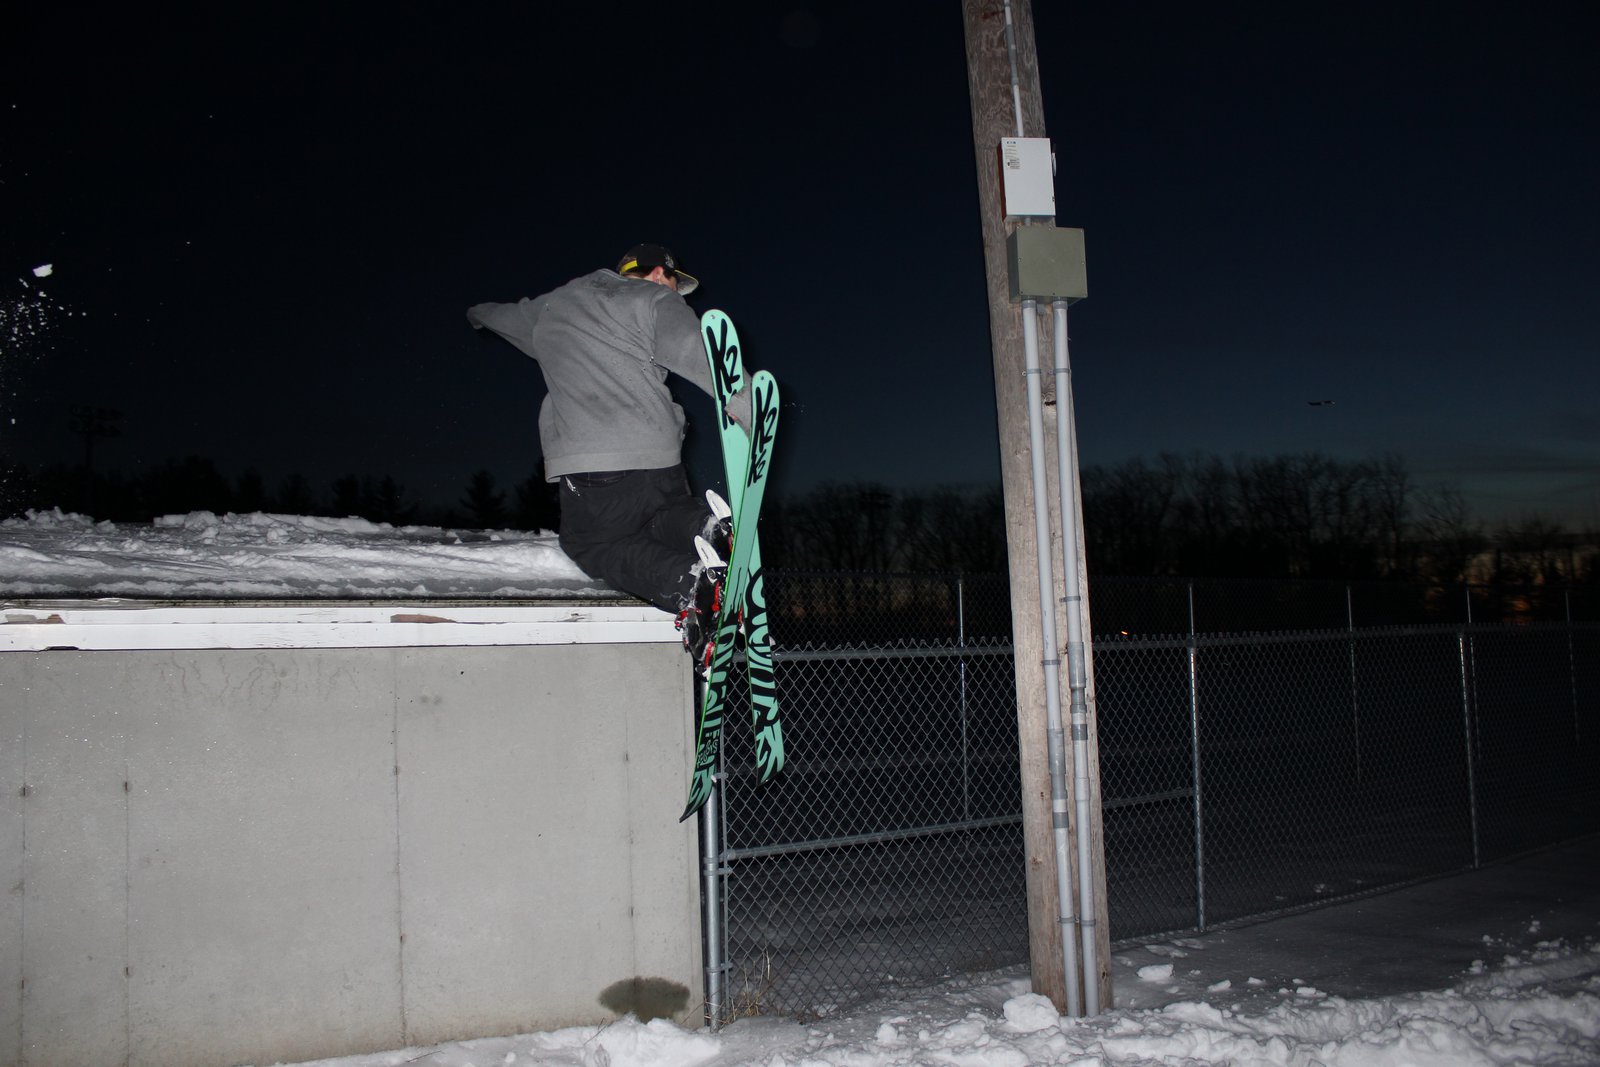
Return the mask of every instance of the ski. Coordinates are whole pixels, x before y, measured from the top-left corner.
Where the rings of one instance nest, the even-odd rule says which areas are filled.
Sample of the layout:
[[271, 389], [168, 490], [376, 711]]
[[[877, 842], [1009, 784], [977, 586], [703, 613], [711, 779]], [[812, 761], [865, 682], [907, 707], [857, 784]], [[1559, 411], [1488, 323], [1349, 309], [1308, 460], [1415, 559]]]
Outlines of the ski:
[[[710, 662], [695, 666], [703, 675], [696, 732], [696, 758], [691, 774], [688, 800], [680, 821], [695, 813], [704, 803], [713, 787], [726, 699], [727, 675], [733, 661], [732, 640], [722, 640], [723, 615], [732, 616], [736, 610], [728, 606], [741, 600], [743, 579], [735, 573], [732, 558], [724, 572], [717, 618], [712, 629]], [[730, 510], [736, 531], [749, 457], [749, 439], [727, 412], [728, 399], [744, 387], [744, 373], [736, 332], [724, 312], [710, 310], [701, 319], [702, 338], [709, 362], [713, 388], [713, 405], [718, 424]]]
[[774, 679], [757, 526], [775, 437], [779, 398], [774, 378], [760, 371], [751, 380], [753, 435], [727, 415], [728, 400], [746, 386], [736, 330], [723, 312], [713, 310], [702, 317], [702, 335], [710, 365], [732, 521], [732, 549], [724, 575], [709, 664], [705, 668], [696, 736], [696, 757], [684, 819], [701, 808], [712, 788], [728, 698], [728, 679], [735, 657], [735, 645], [742, 621], [746, 629], [747, 672], [750, 682], [758, 770], [764, 783], [783, 766], [783, 747]]
[[777, 384], [770, 374], [760, 370], [752, 377], [752, 435], [747, 481], [740, 518], [736, 519], [735, 539], [741, 523], [751, 550], [742, 610], [746, 631], [746, 666], [750, 689], [756, 765], [761, 783], [767, 782], [784, 767], [785, 757], [773, 665], [758, 532], [759, 509], [765, 487], [777, 425], [779, 405]]

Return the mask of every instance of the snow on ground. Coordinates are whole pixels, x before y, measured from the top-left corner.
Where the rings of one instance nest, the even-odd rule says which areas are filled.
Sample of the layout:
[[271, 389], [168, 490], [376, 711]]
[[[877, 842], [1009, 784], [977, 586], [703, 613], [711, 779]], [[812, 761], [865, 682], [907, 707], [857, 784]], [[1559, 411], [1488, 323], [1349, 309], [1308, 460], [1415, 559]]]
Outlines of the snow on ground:
[[[324, 1067], [545, 1065], [693, 1067], [894, 1067], [916, 1063], [1018, 1067], [1029, 1064], [1332, 1067], [1360, 1065], [1600, 1065], [1600, 838], [1592, 838], [1520, 860], [1272, 922], [1123, 949], [1111, 960], [1118, 1008], [1086, 1022], [1060, 1018], [1017, 971], [903, 991], [873, 1007], [809, 1025], [765, 1016], [740, 1020], [716, 1033], [626, 1017], [613, 1023], [318, 1061]], [[112, 596], [159, 598], [616, 597], [582, 575], [547, 534], [454, 531], [298, 516], [191, 513], [144, 525], [114, 524], [51, 511], [0, 522], [0, 595], [14, 598]]]
[[904, 991], [867, 1009], [809, 1024], [767, 1017], [741, 1019], [716, 1033], [626, 1017], [613, 1023], [318, 1061], [318, 1067], [533, 1067], [733, 1067], [896, 1067], [926, 1064], [991, 1067], [1056, 1064], [1101, 1067], [1236, 1065], [1240, 1067], [1471, 1067], [1475, 1065], [1600, 1065], [1600, 843], [1598, 836], [1503, 864], [1277, 920], [1124, 949], [1111, 962], [1118, 1008], [1091, 1020], [1062, 1019], [1046, 998], [1030, 993], [1025, 973], [1003, 972]]
[[554, 534], [517, 531], [457, 531], [431, 527], [397, 527], [356, 518], [327, 518], [256, 513], [216, 515], [207, 511], [161, 517], [149, 524], [114, 524], [52, 509], [0, 522], [0, 595], [14, 597], [261, 598], [615, 598], [619, 595], [585, 576], [559, 548]]
[[1592, 1065], [1600, 1059], [1600, 952], [1551, 942], [1537, 959], [1445, 990], [1369, 1000], [1348, 1000], [1304, 988], [1263, 1013], [1239, 1012], [1211, 1000], [1187, 1000], [1159, 1009], [1118, 1009], [1086, 1022], [1061, 1018], [1045, 997], [1017, 990], [1025, 981], [927, 991], [824, 1026], [759, 1017], [736, 1022], [719, 1033], [690, 1032], [661, 1019], [642, 1024], [630, 1016], [611, 1024], [321, 1061], [321, 1067], [486, 1067], [491, 1064], [590, 1067], [706, 1067], [741, 1064], [775, 1067], [890, 1067], [925, 1064], [1019, 1067], [1026, 1065], [1218, 1065], [1290, 1067], [1525, 1065]]

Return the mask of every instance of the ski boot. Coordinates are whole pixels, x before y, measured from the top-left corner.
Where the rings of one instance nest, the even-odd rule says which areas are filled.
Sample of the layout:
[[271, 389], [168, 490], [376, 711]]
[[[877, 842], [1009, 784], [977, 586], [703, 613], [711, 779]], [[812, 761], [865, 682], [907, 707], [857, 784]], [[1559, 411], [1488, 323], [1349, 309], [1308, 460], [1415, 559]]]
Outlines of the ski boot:
[[726, 571], [726, 563], [703, 537], [696, 537], [696, 547], [700, 557], [694, 568], [695, 584], [693, 591], [680, 608], [675, 624], [682, 635], [684, 646], [694, 660], [697, 671], [703, 672], [708, 669], [714, 652], [715, 631], [721, 604], [722, 580]]

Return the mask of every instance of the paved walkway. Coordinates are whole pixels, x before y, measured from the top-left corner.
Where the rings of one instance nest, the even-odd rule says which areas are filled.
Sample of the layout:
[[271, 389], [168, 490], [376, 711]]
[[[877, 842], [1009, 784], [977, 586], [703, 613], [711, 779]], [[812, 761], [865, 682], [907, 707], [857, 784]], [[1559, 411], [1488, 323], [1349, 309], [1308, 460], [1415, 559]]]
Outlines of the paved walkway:
[[[1228, 993], [1246, 1007], [1259, 1007], [1301, 987], [1345, 998], [1381, 997], [1412, 991], [1450, 987], [1472, 972], [1475, 961], [1498, 967], [1510, 956], [1526, 961], [1544, 943], [1560, 939], [1575, 947], [1600, 939], [1600, 834], [1516, 859], [1347, 903], [1242, 927], [1128, 948], [1113, 954], [1113, 972], [1117, 1007], [1155, 1007], [1181, 1000], [1217, 999], [1216, 985], [1229, 981]], [[1160, 967], [1171, 964], [1171, 975], [1163, 978]]]

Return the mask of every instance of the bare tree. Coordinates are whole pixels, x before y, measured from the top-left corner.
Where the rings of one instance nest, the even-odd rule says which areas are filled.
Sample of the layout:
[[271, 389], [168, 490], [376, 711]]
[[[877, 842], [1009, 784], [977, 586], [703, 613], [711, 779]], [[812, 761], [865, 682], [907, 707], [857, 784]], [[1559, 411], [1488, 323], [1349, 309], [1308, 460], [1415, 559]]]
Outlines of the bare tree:
[[1406, 544], [1406, 535], [1414, 489], [1405, 459], [1397, 453], [1388, 452], [1371, 461], [1371, 495], [1373, 502], [1376, 531], [1384, 547], [1383, 571], [1390, 576], [1408, 573], [1412, 564]]
[[337, 515], [351, 517], [364, 515], [361, 479], [356, 474], [347, 474], [337, 479], [333, 485], [333, 510]]
[[1197, 452], [1184, 457], [1181, 462], [1178, 498], [1174, 506], [1173, 525], [1177, 546], [1173, 571], [1185, 574], [1229, 574], [1234, 569], [1240, 522], [1238, 494], [1233, 472], [1219, 457], [1203, 455]]
[[1418, 568], [1422, 577], [1445, 583], [1458, 583], [1466, 580], [1473, 561], [1484, 549], [1487, 542], [1482, 529], [1459, 488], [1451, 483], [1424, 490], [1418, 494], [1418, 517], [1414, 528], [1421, 555]]
[[471, 522], [476, 529], [492, 529], [504, 526], [507, 516], [504, 493], [496, 488], [494, 478], [488, 470], [483, 469], [474, 473], [469, 483], [466, 495], [459, 502], [466, 508]]
[[1317, 503], [1313, 488], [1321, 473], [1323, 459], [1313, 454], [1235, 460], [1234, 470], [1247, 537], [1269, 551], [1275, 549], [1280, 558], [1277, 562], [1289, 576], [1305, 576], [1311, 571], [1313, 534], [1317, 524]]
[[363, 481], [363, 503], [366, 516], [375, 521], [401, 526], [414, 522], [417, 514], [417, 505], [409, 500], [405, 488], [391, 476], [386, 475], [374, 482], [370, 477]]
[[1167, 526], [1181, 479], [1182, 461], [1173, 454], [1163, 453], [1152, 467], [1141, 456], [1110, 468], [1095, 466], [1084, 469], [1082, 476], [1088, 557], [1099, 569], [1122, 573], [1152, 573], [1171, 557]]
[[803, 547], [805, 566], [834, 571], [885, 572], [894, 569], [897, 537], [895, 497], [887, 487], [876, 483], [858, 483], [843, 485], [829, 483], [818, 487], [791, 506], [788, 518], [798, 546]]
[[291, 473], [280, 482], [277, 490], [270, 499], [270, 509], [283, 514], [298, 515], [309, 515], [317, 513], [316, 499], [306, 478], [298, 473]]
[[1244, 544], [1272, 569], [1294, 576], [1351, 577], [1393, 573], [1403, 542], [1404, 520], [1409, 507], [1410, 481], [1403, 460], [1394, 455], [1363, 462], [1344, 461], [1315, 453], [1258, 458], [1236, 458], [1232, 467], [1240, 510], [1239, 531]]
[[979, 493], [942, 487], [927, 495], [910, 495], [901, 499], [899, 525], [903, 540], [901, 559], [906, 568], [913, 571], [936, 572], [1003, 573], [1006, 566], [1003, 504], [998, 489], [991, 488]]
[[1574, 538], [1559, 526], [1540, 516], [1529, 516], [1516, 523], [1505, 523], [1495, 533], [1495, 561], [1492, 579], [1496, 583], [1519, 584], [1556, 584], [1564, 581], [1572, 568]]

